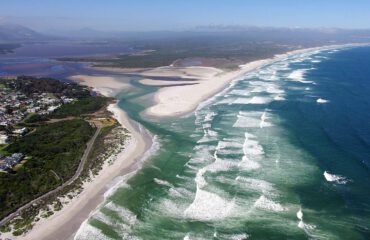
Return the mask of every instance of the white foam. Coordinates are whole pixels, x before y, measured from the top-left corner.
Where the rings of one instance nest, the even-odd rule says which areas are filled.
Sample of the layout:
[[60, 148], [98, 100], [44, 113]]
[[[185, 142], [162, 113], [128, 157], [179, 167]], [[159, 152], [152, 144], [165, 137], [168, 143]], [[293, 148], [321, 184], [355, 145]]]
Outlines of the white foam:
[[159, 211], [161, 214], [177, 218], [181, 217], [185, 208], [186, 207], [182, 205], [184, 204], [179, 204], [179, 200], [180, 199], [176, 198], [172, 200], [168, 198], [163, 198], [159, 203], [158, 202], [156, 207], [153, 208], [155, 209], [153, 213], [153, 214], [157, 215]]
[[275, 202], [267, 198], [263, 195], [254, 203], [254, 207], [261, 209], [267, 210], [275, 212], [279, 212], [284, 211], [284, 209], [279, 203], [275, 203]]
[[345, 184], [349, 181], [346, 177], [338, 175], [331, 174], [326, 171], [325, 170], [323, 174], [325, 178], [328, 182], [334, 182], [338, 184]]
[[101, 230], [89, 224], [86, 219], [78, 230], [74, 238], [74, 240], [85, 240], [89, 239], [100, 240], [110, 240], [111, 238], [103, 234], [102, 230]]
[[229, 237], [228, 239], [233, 240], [243, 240], [248, 239], [249, 235], [244, 233], [242, 234], [235, 234]]
[[265, 104], [270, 102], [271, 100], [271, 99], [267, 97], [255, 96], [251, 98], [238, 98], [231, 103], [234, 104]]
[[188, 190], [184, 188], [175, 188], [173, 187], [169, 189], [169, 195], [176, 198], [179, 197], [186, 197], [191, 195], [192, 193]]
[[128, 179], [136, 173], [134, 172], [132, 173], [130, 173], [123, 176], [120, 176], [114, 179], [111, 184], [107, 186], [108, 190], [104, 193], [104, 198], [106, 199], [113, 195], [118, 189], [123, 188], [128, 188], [131, 186], [127, 184], [127, 179]]
[[119, 218], [123, 220], [126, 225], [132, 226], [137, 222], [137, 218], [135, 214], [129, 210], [112, 202], [110, 202], [104, 207], [113, 211], [118, 214]]
[[251, 90], [252, 93], [256, 93], [265, 92], [273, 94], [280, 94], [284, 93], [284, 90], [280, 89], [278, 85], [270, 83], [255, 81], [254, 82], [250, 82], [250, 86], [251, 85], [255, 87]]
[[252, 98], [239, 98], [235, 99], [232, 103], [233, 104], [248, 104], [250, 103], [250, 99]]
[[300, 208], [296, 215], [298, 219], [302, 221], [303, 219], [303, 213], [301, 209], [302, 208]]
[[210, 129], [207, 129], [207, 132], [208, 136], [215, 137], [219, 136], [217, 135], [219, 134], [215, 131]]
[[230, 94], [240, 96], [249, 96], [250, 94], [251, 93], [245, 90], [244, 90], [235, 89], [231, 91]]
[[205, 129], [211, 128], [212, 125], [210, 123], [206, 123], [202, 125], [202, 128]]
[[299, 221], [298, 226], [299, 228], [303, 229], [306, 233], [306, 234], [310, 236], [313, 235], [309, 232], [315, 229], [316, 227], [315, 225], [307, 224], [302, 221]]
[[[233, 127], [244, 128], [259, 128], [260, 126], [261, 121], [261, 117], [263, 114], [263, 112], [255, 112], [249, 111], [251, 112], [246, 112], [240, 111], [238, 115], [237, 116], [237, 120], [233, 125]], [[264, 126], [266, 127], [270, 125], [271, 124], [265, 123]]]
[[205, 221], [209, 221], [222, 219], [230, 215], [231, 212], [234, 207], [234, 200], [225, 199], [214, 193], [210, 192], [197, 188], [196, 195], [194, 200], [184, 212], [184, 217]]
[[217, 101], [215, 105], [220, 105], [225, 104], [229, 105], [233, 103], [236, 99], [234, 98], [225, 98], [219, 101]]
[[176, 174], [176, 178], [183, 179], [184, 180], [188, 180], [189, 178], [190, 177], [181, 176], [178, 174]]
[[241, 162], [239, 162], [237, 166], [241, 169], [247, 171], [254, 170], [260, 168], [260, 164], [256, 162], [249, 159], [249, 158], [245, 156], [243, 157]]
[[238, 167], [241, 162], [237, 163], [239, 162], [234, 161], [224, 160], [217, 158], [213, 163], [205, 167], [206, 171], [208, 171], [214, 173], [223, 171], [227, 171], [233, 168]]
[[260, 128], [269, 127], [273, 125], [265, 121], [268, 119], [267, 112], [266, 110], [261, 116]]
[[256, 128], [260, 126], [260, 119], [257, 118], [244, 116], [239, 115], [237, 116], [237, 120], [233, 125], [233, 127], [242, 128]]
[[243, 151], [245, 156], [250, 155], [260, 155], [264, 154], [264, 152], [262, 146], [260, 145], [259, 144], [257, 140], [255, 140], [251, 139], [256, 137], [255, 136], [247, 133], [245, 133], [245, 140], [243, 146]]
[[305, 73], [306, 73], [308, 69], [299, 69], [294, 71], [288, 75], [288, 78], [294, 81], [300, 82], [303, 83], [313, 83], [313, 81], [309, 81], [305, 80]]
[[211, 121], [213, 120], [214, 116], [216, 116], [216, 113], [214, 112], [210, 112], [206, 114], [204, 118], [204, 122]]
[[238, 176], [235, 180], [239, 182], [244, 186], [249, 189], [255, 190], [256, 191], [261, 192], [264, 194], [270, 194], [274, 189], [272, 184], [266, 181], [258, 179], [249, 178]]
[[274, 100], [277, 101], [282, 101], [286, 100], [283, 95], [278, 95], [274, 97]]
[[158, 184], [159, 185], [163, 186], [170, 187], [170, 188], [174, 186], [173, 185], [167, 181], [156, 178], [154, 178], [154, 182]]
[[301, 229], [303, 229], [307, 235], [311, 236], [311, 235], [310, 231], [316, 228], [316, 226], [315, 225], [311, 225], [304, 222], [303, 219], [303, 213], [301, 209], [302, 208], [300, 208], [296, 215], [297, 215], [297, 217], [299, 221], [297, 226]]
[[316, 102], [322, 104], [330, 102], [329, 101], [325, 99], [320, 98], [316, 100]]
[[207, 185], [207, 183], [204, 178], [203, 176], [207, 169], [205, 168], [203, 168], [199, 170], [196, 175], [195, 179], [194, 179], [196, 183], [198, 188], [202, 188]]
[[243, 145], [240, 143], [236, 141], [229, 141], [225, 139], [220, 141], [219, 141], [217, 146], [216, 148], [220, 150], [220, 149], [231, 148], [241, 148]]
[[[131, 211], [112, 202], [110, 202], [103, 207], [116, 213], [121, 221], [117, 221], [117, 220], [109, 216], [98, 210], [92, 215], [92, 218], [100, 221], [114, 228], [119, 235], [121, 239], [137, 239], [131, 235], [131, 230], [133, 225], [137, 224], [137, 220], [136, 216]], [[100, 240], [111, 239], [105, 235], [101, 230], [90, 225], [87, 219], [81, 226], [76, 234], [74, 240], [98, 239]]]
[[202, 138], [201, 139], [196, 142], [198, 143], [203, 143], [216, 140], [218, 135], [219, 134], [215, 131], [211, 129], [207, 128], [205, 129], [203, 129], [204, 134]]
[[106, 215], [100, 211], [99, 211], [95, 213], [94, 212], [94, 216], [92, 218], [101, 222], [105, 223], [105, 224], [113, 226], [115, 224], [115, 220], [114, 220], [109, 216]]
[[297, 226], [302, 229], [306, 228], [305, 227], [305, 225], [302, 220], [300, 220]]
[[270, 102], [271, 100], [271, 99], [266, 97], [254, 96], [254, 98], [253, 96], [251, 100], [250, 98], [249, 104], [265, 104]]

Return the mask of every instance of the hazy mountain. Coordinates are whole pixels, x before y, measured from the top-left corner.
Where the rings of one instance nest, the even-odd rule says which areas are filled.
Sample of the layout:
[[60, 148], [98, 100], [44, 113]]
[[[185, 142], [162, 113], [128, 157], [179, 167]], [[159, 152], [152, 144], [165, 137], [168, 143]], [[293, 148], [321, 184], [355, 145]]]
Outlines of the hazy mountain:
[[74, 39], [87, 39], [106, 38], [110, 38], [118, 34], [114, 32], [109, 32], [101, 31], [86, 27], [86, 28], [77, 29], [73, 30], [62, 30], [50, 29], [44, 32], [46, 33], [44, 34], [51, 35], [65, 38]]
[[37, 41], [51, 39], [51, 37], [44, 35], [26, 27], [20, 25], [14, 24], [0, 24], [0, 42], [24, 42]]

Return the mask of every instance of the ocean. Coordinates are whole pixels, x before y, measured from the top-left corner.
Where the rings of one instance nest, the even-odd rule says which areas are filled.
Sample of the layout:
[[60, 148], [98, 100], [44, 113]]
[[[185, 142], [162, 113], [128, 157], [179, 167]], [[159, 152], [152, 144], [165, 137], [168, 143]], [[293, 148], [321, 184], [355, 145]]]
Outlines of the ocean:
[[232, 82], [228, 88], [200, 105], [194, 113], [182, 118], [153, 121], [140, 116], [147, 102], [141, 97], [157, 89], [136, 84], [136, 91], [119, 95], [121, 107], [134, 119], [150, 130], [155, 139], [151, 156], [144, 161], [142, 168], [126, 181], [121, 181], [101, 206], [80, 228], [75, 239], [264, 239], [370, 239], [370, 55], [370, 47], [354, 47], [334, 50], [325, 50], [295, 55], [262, 67]]
[[[107, 195], [104, 203], [79, 230], [76, 239], [292, 239], [370, 239], [370, 83], [370, 47], [352, 47], [334, 50], [325, 50], [295, 55], [260, 68], [232, 82], [228, 88], [205, 102], [192, 114], [185, 117], [158, 121], [141, 117], [139, 113], [151, 104], [146, 96], [159, 89], [139, 84], [136, 77], [131, 77], [134, 88], [119, 94], [120, 105], [130, 116], [149, 130], [154, 135], [154, 144], [143, 161], [143, 166], [127, 180], [122, 179]], [[0, 76], [17, 75], [22, 74], [55, 77], [66, 81], [71, 74], [84, 74], [105, 75], [84, 67], [89, 64], [59, 62], [46, 57], [53, 57], [133, 51], [123, 46], [111, 46], [105, 49], [98, 46], [89, 46], [81, 49], [77, 44], [61, 44], [55, 45], [25, 46], [14, 53], [0, 56]]]

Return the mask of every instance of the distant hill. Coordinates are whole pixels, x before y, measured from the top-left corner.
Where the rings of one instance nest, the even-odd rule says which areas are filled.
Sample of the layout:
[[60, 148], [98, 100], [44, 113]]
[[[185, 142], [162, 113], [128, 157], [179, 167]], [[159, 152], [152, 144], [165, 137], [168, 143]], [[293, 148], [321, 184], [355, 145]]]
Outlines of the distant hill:
[[20, 43], [23, 42], [38, 41], [51, 39], [51, 37], [45, 35], [23, 26], [15, 24], [0, 24], [0, 42], [16, 42]]

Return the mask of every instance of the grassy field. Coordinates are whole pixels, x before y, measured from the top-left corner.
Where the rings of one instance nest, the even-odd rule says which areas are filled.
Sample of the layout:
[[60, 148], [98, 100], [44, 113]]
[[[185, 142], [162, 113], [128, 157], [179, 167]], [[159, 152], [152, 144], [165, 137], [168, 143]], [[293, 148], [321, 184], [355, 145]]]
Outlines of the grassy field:
[[215, 62], [214, 59], [217, 59], [217, 67], [231, 69], [237, 68], [240, 64], [259, 59], [270, 57], [276, 54], [289, 50], [294, 46], [289, 46], [278, 44], [271, 42], [263, 42], [253, 41], [249, 39], [241, 38], [235, 38], [219, 37], [215, 38], [209, 37], [202, 37], [198, 38], [184, 38], [153, 41], [136, 42], [132, 45], [135, 49], [142, 50], [143, 54], [120, 55], [111, 57], [81, 58], [61, 58], [57, 60], [66, 61], [78, 61], [95, 62], [95, 66], [123, 67], [124, 68], [139, 68], [167, 66], [180, 59], [195, 58], [209, 59], [209, 62]]

